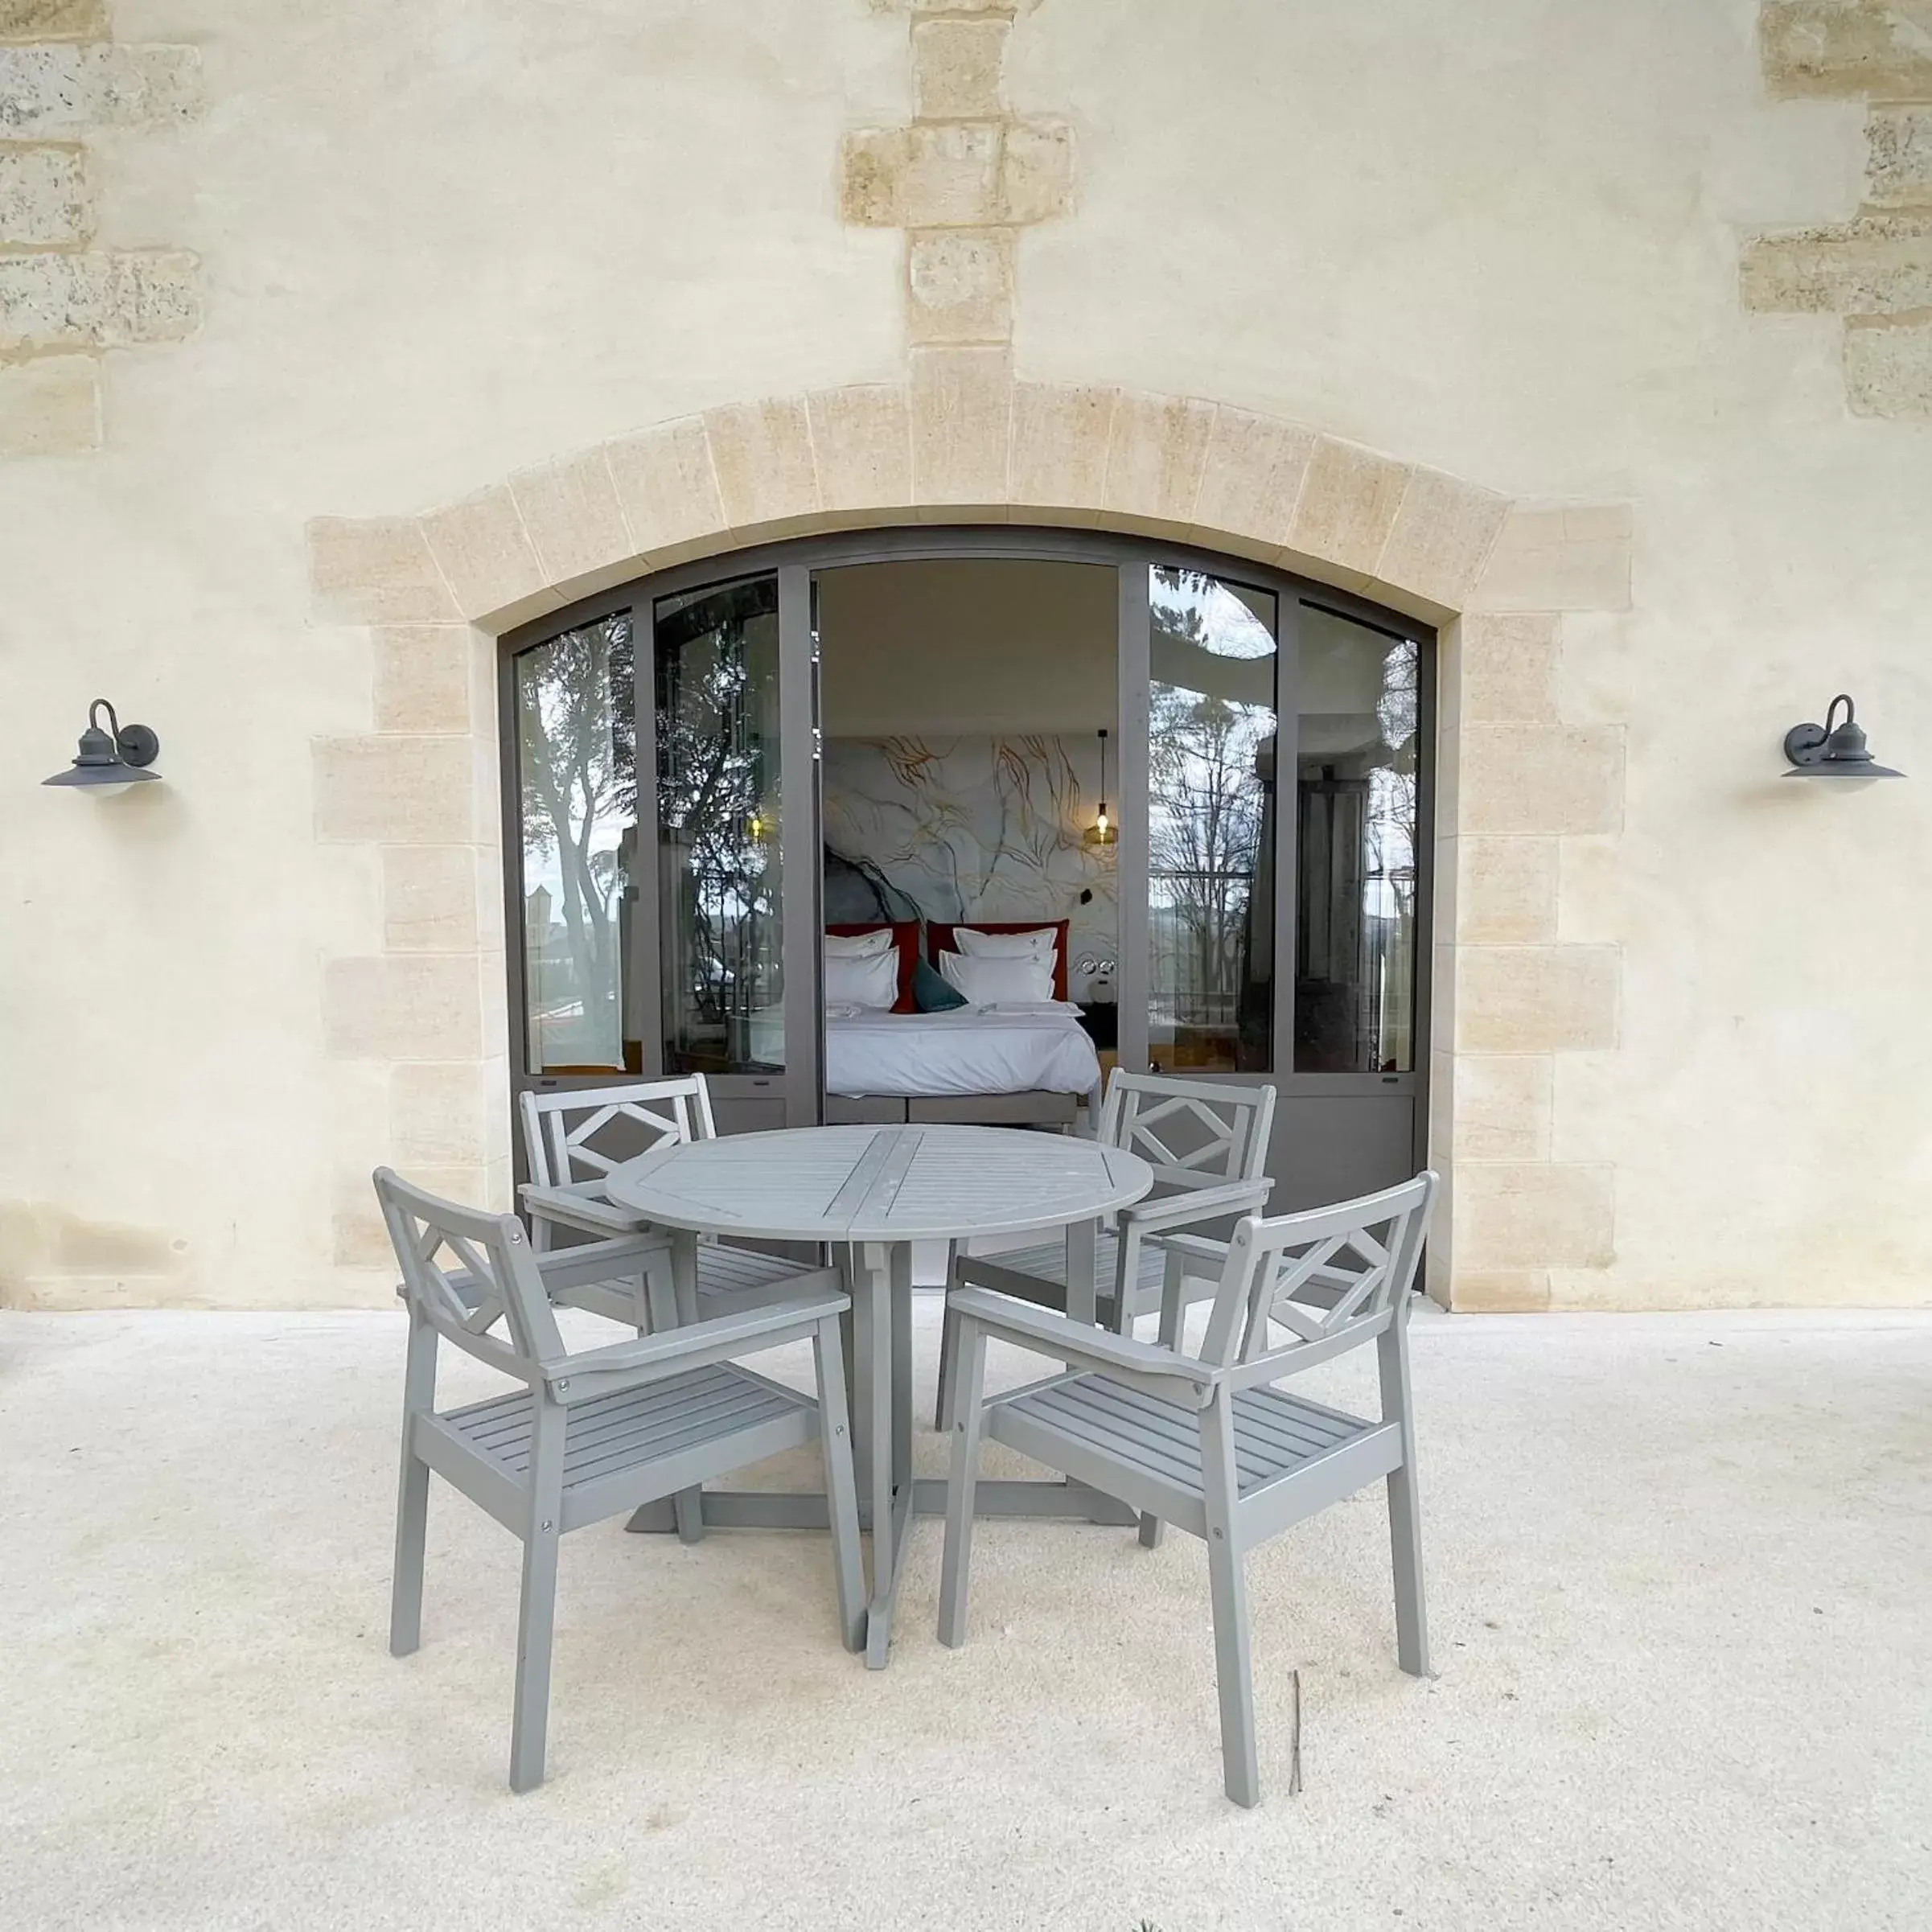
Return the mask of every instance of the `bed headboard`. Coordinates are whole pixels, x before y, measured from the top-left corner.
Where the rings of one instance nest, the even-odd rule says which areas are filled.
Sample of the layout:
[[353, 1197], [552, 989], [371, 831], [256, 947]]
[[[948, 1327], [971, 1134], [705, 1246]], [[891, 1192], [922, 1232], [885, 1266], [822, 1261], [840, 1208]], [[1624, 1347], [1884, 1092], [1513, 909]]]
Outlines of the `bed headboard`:
[[1053, 928], [1056, 936], [1053, 984], [1054, 997], [1064, 1002], [1069, 999], [1068, 931], [1070, 921], [1035, 919], [1004, 922], [972, 921], [947, 923], [931, 921], [927, 927], [930, 962], [937, 968], [941, 952], [960, 950], [952, 935], [960, 928], [991, 934], [1013, 934]]

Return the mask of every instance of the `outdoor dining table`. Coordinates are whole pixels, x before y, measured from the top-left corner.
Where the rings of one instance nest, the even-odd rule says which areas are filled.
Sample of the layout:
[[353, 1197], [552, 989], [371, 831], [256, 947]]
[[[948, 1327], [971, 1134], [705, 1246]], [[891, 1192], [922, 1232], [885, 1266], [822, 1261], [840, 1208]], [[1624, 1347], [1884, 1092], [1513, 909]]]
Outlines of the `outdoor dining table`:
[[[808, 1128], [726, 1137], [668, 1145], [610, 1171], [608, 1198], [674, 1233], [673, 1267], [680, 1309], [693, 1308], [699, 1236], [829, 1244], [849, 1286], [853, 1446], [861, 1517], [873, 1535], [866, 1654], [869, 1667], [883, 1667], [911, 1514], [943, 1511], [945, 1482], [912, 1478], [911, 1244], [1068, 1228], [1071, 1314], [1093, 1320], [1095, 1220], [1142, 1198], [1154, 1184], [1152, 1168], [1135, 1154], [1083, 1139], [1012, 1129], [931, 1124]], [[978, 1515], [1067, 1515], [1120, 1524], [1136, 1520], [1122, 1505], [1084, 1485], [1059, 1480], [980, 1482], [975, 1495]], [[770, 1527], [825, 1527], [824, 1494], [707, 1490], [701, 1501], [705, 1523]], [[669, 1528], [669, 1502], [639, 1511], [632, 1528]]]

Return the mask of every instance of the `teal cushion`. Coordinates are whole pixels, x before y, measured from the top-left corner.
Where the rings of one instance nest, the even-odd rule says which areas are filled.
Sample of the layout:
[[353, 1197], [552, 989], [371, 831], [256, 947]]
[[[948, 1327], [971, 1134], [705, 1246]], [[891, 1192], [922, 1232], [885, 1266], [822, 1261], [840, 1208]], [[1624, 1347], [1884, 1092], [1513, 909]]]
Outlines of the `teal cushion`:
[[915, 1006], [919, 1011], [930, 1013], [942, 1012], [961, 1008], [968, 1003], [964, 996], [948, 981], [928, 961], [923, 958], [917, 962], [914, 972], [911, 990]]

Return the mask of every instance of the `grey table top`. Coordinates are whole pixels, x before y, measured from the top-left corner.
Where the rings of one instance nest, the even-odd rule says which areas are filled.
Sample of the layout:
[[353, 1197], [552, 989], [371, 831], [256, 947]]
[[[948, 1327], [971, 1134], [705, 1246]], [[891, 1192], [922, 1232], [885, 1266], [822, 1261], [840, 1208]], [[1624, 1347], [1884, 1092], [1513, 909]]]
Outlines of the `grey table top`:
[[933, 1124], [808, 1128], [735, 1136], [668, 1146], [614, 1169], [606, 1182], [610, 1198], [663, 1226], [754, 1238], [840, 1243], [944, 1239], [1047, 1228], [1096, 1217], [1141, 1198], [1153, 1186], [1153, 1169], [1137, 1155], [1087, 1140], [1005, 1128]]

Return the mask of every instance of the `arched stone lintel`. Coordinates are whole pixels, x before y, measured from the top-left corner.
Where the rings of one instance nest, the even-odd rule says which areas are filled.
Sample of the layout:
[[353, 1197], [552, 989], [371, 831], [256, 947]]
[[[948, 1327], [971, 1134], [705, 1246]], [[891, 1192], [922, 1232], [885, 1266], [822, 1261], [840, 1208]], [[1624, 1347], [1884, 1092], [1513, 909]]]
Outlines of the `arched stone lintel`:
[[1003, 351], [923, 351], [909, 384], [858, 384], [707, 410], [521, 471], [471, 496], [413, 516], [315, 519], [308, 527], [313, 581], [324, 616], [376, 624], [465, 621], [497, 631], [651, 570], [755, 544], [840, 529], [930, 521], [1021, 521], [1114, 529], [1182, 541], [1288, 568], [1437, 622], [1469, 604], [1512, 507], [1500, 493], [1287, 421], [1200, 400], [1102, 386], [1015, 381]]

